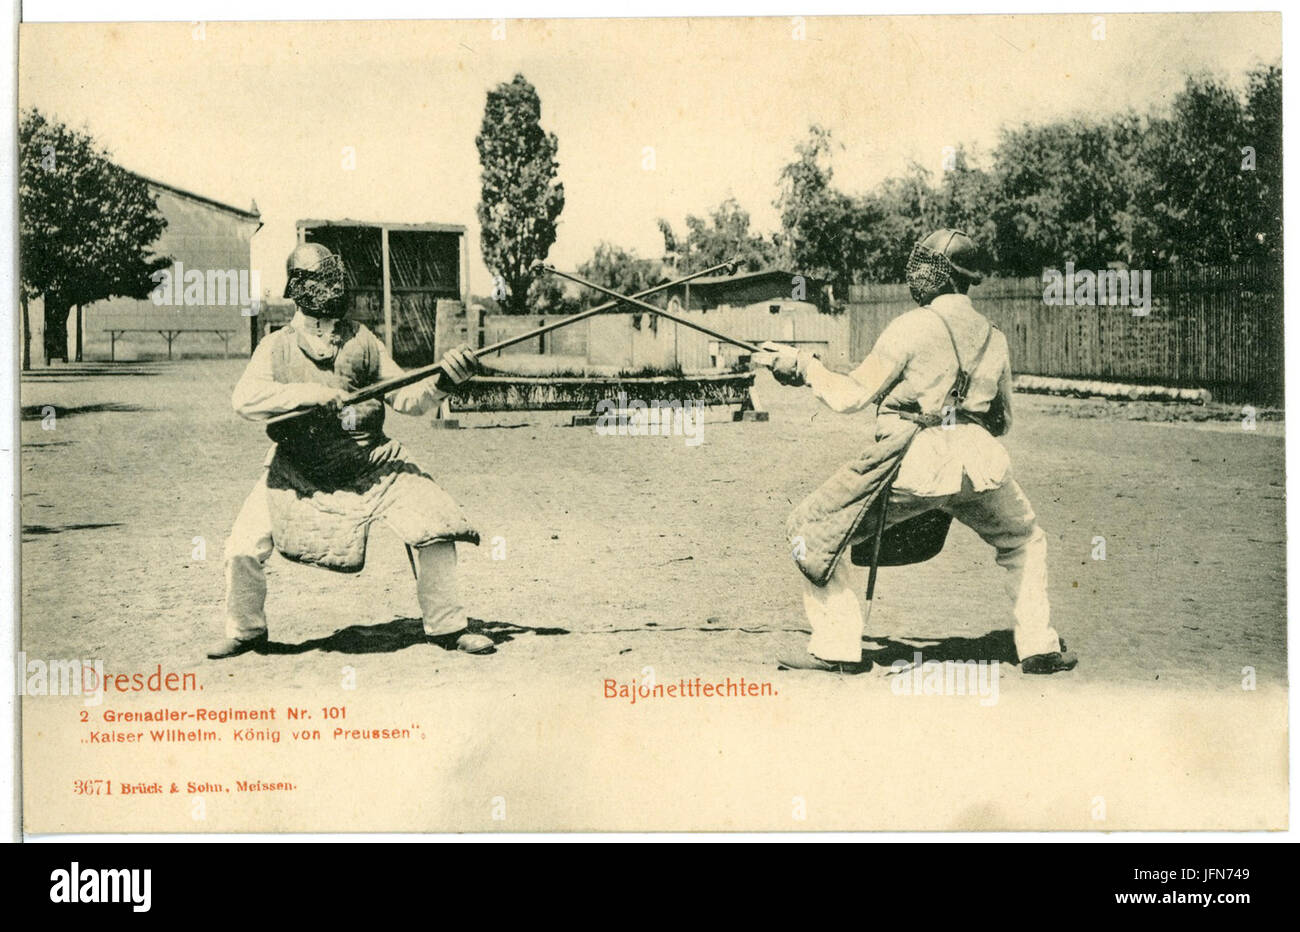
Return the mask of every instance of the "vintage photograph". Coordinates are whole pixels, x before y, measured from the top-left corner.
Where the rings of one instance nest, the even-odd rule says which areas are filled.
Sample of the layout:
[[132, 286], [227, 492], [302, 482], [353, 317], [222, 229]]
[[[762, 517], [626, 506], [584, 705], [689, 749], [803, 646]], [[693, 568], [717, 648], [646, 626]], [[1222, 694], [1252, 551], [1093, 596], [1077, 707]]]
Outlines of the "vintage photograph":
[[23, 23], [18, 30], [18, 336], [22, 819], [25, 833], [408, 832], [1244, 831], [1289, 829], [1284, 408], [1281, 14], [1202, 13], [307, 22]]

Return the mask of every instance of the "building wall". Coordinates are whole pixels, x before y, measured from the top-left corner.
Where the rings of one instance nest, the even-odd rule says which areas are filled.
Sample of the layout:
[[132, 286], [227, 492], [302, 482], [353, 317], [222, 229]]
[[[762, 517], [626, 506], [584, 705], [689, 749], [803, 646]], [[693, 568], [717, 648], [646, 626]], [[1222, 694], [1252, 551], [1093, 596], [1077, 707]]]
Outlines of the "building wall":
[[[730, 367], [745, 351], [673, 322], [647, 314], [609, 313], [554, 332], [541, 341], [530, 341], [505, 350], [499, 367], [509, 369], [511, 358], [561, 356], [600, 370], [680, 369], [687, 373]], [[775, 340], [810, 348], [821, 354], [828, 365], [844, 367], [849, 363], [849, 322], [846, 315], [826, 315], [805, 302], [765, 302], [747, 307], [721, 307], [706, 311], [681, 312], [677, 315], [752, 344]], [[554, 319], [488, 314], [484, 319], [485, 345]], [[537, 366], [521, 364], [520, 370], [536, 371]], [[778, 305], [778, 313], [771, 313], [771, 307]]]
[[[711, 310], [718, 307], [744, 307], [768, 304], [793, 305], [807, 305], [826, 310], [824, 283], [818, 279], [802, 278], [791, 273], [780, 272], [720, 281], [704, 280], [688, 285], [674, 285], [662, 293], [682, 307], [686, 307], [686, 292], [690, 291], [690, 308]], [[798, 287], [803, 289], [801, 297], [795, 295]], [[660, 303], [660, 298], [652, 298], [652, 303]]]
[[[184, 270], [200, 270], [206, 276], [203, 300], [197, 304], [186, 304], [177, 296], [175, 305], [156, 306], [152, 299], [115, 298], [84, 306], [83, 358], [87, 360], [109, 359], [110, 344], [109, 327], [147, 328], [152, 332], [127, 334], [117, 338], [117, 359], [166, 358], [167, 342], [154, 329], [197, 328], [234, 331], [229, 341], [231, 355], [249, 353], [251, 325], [246, 311], [240, 307], [239, 295], [225, 295], [225, 303], [209, 303], [206, 284], [207, 271], [249, 271], [251, 262], [251, 238], [258, 226], [257, 222], [164, 189], [157, 189], [159, 210], [169, 223], [156, 245], [155, 252], [181, 262]], [[175, 338], [174, 351], [176, 359], [188, 355], [220, 355], [224, 349], [221, 338], [213, 334], [186, 333]], [[43, 304], [39, 299], [30, 305], [33, 365], [44, 364], [41, 351], [43, 332]], [[75, 308], [69, 321], [69, 359], [75, 359]], [[212, 297], [221, 299], [214, 287]]]

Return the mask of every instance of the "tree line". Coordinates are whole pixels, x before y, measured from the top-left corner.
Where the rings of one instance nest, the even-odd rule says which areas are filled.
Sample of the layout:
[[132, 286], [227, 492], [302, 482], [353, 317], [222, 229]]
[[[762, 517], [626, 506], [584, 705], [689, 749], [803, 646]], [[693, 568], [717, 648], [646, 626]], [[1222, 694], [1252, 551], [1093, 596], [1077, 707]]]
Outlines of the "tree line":
[[[1239, 85], [1211, 75], [1192, 75], [1165, 107], [1004, 127], [988, 160], [956, 144], [937, 173], [915, 163], [864, 193], [843, 192], [834, 182], [835, 141], [829, 129], [813, 124], [776, 180], [780, 229], [772, 234], [753, 231], [749, 212], [731, 197], [704, 215], [689, 215], [682, 230], [659, 218], [663, 249], [658, 257], [642, 257], [611, 242], [600, 242], [578, 272], [608, 287], [630, 292], [735, 257], [745, 269], [779, 268], [828, 282], [842, 295], [851, 283], [902, 281], [909, 249], [925, 232], [944, 225], [965, 229], [984, 247], [990, 272], [1008, 276], [1038, 276], [1045, 268], [1125, 266], [1149, 270], [1246, 262], [1282, 263], [1282, 90], [1279, 64], [1251, 69]], [[150, 275], [171, 260], [152, 251], [166, 224], [145, 181], [118, 166], [92, 137], [29, 108], [20, 114], [18, 140], [20, 295], [23, 314], [32, 299], [43, 297], [47, 358], [64, 350], [69, 308], [116, 296], [145, 297], [155, 284]], [[533, 277], [528, 268], [551, 248], [565, 200], [555, 134], [541, 129], [541, 99], [525, 77], [518, 75], [488, 91], [481, 131], [475, 140], [483, 174], [478, 214], [483, 259], [494, 277], [493, 295], [479, 299], [491, 308], [513, 313], [568, 313], [593, 297], [576, 295], [551, 277]], [[23, 365], [31, 360], [24, 320]]]
[[[733, 198], [703, 216], [689, 215], [680, 231], [661, 218], [662, 254], [649, 259], [609, 242], [599, 243], [578, 273], [628, 293], [684, 272], [737, 256], [747, 270], [776, 267], [826, 281], [842, 294], [849, 284], [902, 281], [911, 246], [928, 231], [946, 226], [964, 229], [981, 244], [989, 271], [1001, 276], [1035, 276], [1071, 261], [1079, 268], [1125, 267], [1150, 270], [1247, 262], [1282, 262], [1282, 121], [1280, 65], [1255, 67], [1238, 86], [1212, 74], [1192, 74], [1168, 103], [1141, 113], [1134, 110], [1004, 127], [986, 159], [960, 143], [945, 151], [937, 172], [916, 163], [864, 193], [845, 192], [835, 185], [833, 162], [838, 147], [829, 129], [813, 124], [776, 180], [780, 229], [770, 235], [752, 231], [750, 214]], [[531, 125], [540, 120], [540, 101], [533, 86], [520, 75], [489, 93], [479, 145], [485, 174], [481, 210], [484, 261], [496, 277], [497, 289], [484, 303], [509, 313], [567, 313], [582, 301], [552, 279], [517, 274], [535, 258], [545, 258], [563, 202], [555, 137], [502, 114], [514, 109]], [[519, 183], [503, 188], [499, 178], [513, 175]]]

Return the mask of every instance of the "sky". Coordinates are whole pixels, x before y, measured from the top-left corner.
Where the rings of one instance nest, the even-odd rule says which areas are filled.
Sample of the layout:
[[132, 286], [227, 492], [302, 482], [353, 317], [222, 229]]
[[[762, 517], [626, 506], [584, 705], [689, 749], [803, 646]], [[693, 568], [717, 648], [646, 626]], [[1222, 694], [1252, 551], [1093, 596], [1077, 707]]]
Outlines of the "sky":
[[284, 286], [283, 260], [295, 243], [295, 222], [305, 218], [454, 223], [469, 226], [472, 288], [479, 295], [491, 288], [478, 248], [479, 165], [475, 142], [488, 89], [522, 72], [539, 90], [543, 126], [557, 135], [566, 202], [550, 261], [572, 269], [604, 239], [648, 257], [661, 254], [660, 216], [680, 228], [687, 214], [704, 215], [728, 196], [737, 198], [762, 233], [777, 230], [777, 177], [812, 122], [828, 126], [837, 144], [833, 163], [837, 187], [857, 194], [915, 162], [938, 171], [946, 147], [962, 143], [987, 154], [1002, 126], [1165, 105], [1191, 72], [1209, 71], [1236, 81], [1248, 68], [1281, 60], [1281, 19], [1277, 14], [1195, 14], [1029, 16], [467, 21], [304, 23], [28, 24], [19, 29], [19, 100], [95, 135], [120, 164], [153, 178], [245, 208], [255, 199], [265, 224], [253, 241], [253, 263], [274, 295]]

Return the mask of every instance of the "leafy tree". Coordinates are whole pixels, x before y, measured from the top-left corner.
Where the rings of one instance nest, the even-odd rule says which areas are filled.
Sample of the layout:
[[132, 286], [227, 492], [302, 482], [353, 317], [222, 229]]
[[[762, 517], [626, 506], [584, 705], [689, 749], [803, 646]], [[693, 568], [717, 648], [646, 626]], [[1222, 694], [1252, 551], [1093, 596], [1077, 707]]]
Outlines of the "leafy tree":
[[556, 238], [556, 221], [565, 204], [563, 184], [557, 181], [557, 137], [540, 126], [541, 104], [535, 88], [520, 74], [516, 74], [510, 83], [502, 83], [488, 93], [480, 134], [475, 138], [482, 168], [482, 191], [477, 213], [481, 228], [480, 238], [484, 263], [500, 279], [499, 300], [507, 313], [527, 313], [532, 276], [529, 268], [534, 261], [545, 259]]
[[564, 281], [552, 275], [538, 275], [531, 283], [528, 289], [527, 305], [529, 313], [543, 315], [567, 315], [578, 312], [582, 305], [582, 301], [571, 294], [571, 290]]
[[1236, 261], [1255, 251], [1256, 241], [1249, 211], [1241, 209], [1254, 200], [1255, 173], [1242, 170], [1242, 144], [1251, 136], [1244, 103], [1228, 86], [1211, 77], [1191, 76], [1182, 91], [1176, 96], [1168, 114], [1151, 120], [1147, 157], [1155, 168], [1154, 182], [1145, 193], [1144, 204], [1160, 230], [1157, 258], [1169, 264]]
[[21, 298], [24, 317], [23, 368], [30, 367], [30, 330], [26, 318], [28, 302], [40, 296], [44, 302], [45, 359], [66, 355], [69, 308], [113, 297], [145, 298], [157, 284], [150, 275], [170, 265], [170, 258], [155, 256], [151, 249], [167, 225], [146, 182], [112, 162], [110, 155], [88, 134], [74, 130], [33, 108], [21, 113], [19, 127], [19, 237]]
[[[949, 180], [937, 190], [928, 171], [913, 162], [905, 175], [887, 180], [863, 196], [851, 196], [833, 188], [830, 155], [833, 147], [830, 132], [813, 124], [806, 141], [796, 146], [796, 159], [784, 167], [780, 176], [780, 195], [776, 203], [782, 217], [782, 242], [793, 266], [800, 271], [842, 286], [867, 281], [901, 281], [912, 244], [930, 228], [944, 224], [943, 215], [960, 210], [969, 213], [970, 185]], [[956, 157], [961, 176], [977, 174], [967, 166], [963, 149]]]
[[854, 270], [866, 269], [865, 242], [869, 234], [862, 224], [862, 205], [854, 203], [854, 199], [832, 187], [833, 170], [830, 164], [830, 155], [833, 143], [830, 131], [815, 123], [810, 127], [807, 139], [796, 146], [796, 158], [782, 169], [779, 178], [780, 193], [775, 203], [780, 213], [782, 225], [781, 241], [785, 260], [800, 273], [832, 282], [852, 280]]
[[1157, 219], [1144, 208], [1143, 195], [1155, 185], [1155, 173], [1147, 153], [1150, 129], [1150, 119], [1131, 111], [1114, 116], [1107, 125], [1105, 162], [1113, 173], [1105, 192], [1110, 208], [1109, 256], [1103, 253], [1100, 262], [1119, 261], [1132, 267], [1154, 268], [1158, 263], [1160, 233]]
[[663, 218], [658, 218], [657, 225], [664, 243], [664, 263], [675, 272], [679, 273], [686, 268], [688, 263], [687, 244], [679, 238], [669, 222]]
[[967, 230], [987, 252], [993, 272], [1029, 276], [1071, 261], [1082, 267], [1099, 268], [1116, 261], [1154, 269], [1181, 263], [1223, 263], [1263, 258], [1280, 261], [1282, 241], [1281, 70], [1274, 64], [1250, 72], [1243, 94], [1220, 79], [1194, 74], [1165, 111], [1145, 115], [1131, 111], [1100, 117], [1088, 116], [1004, 129], [988, 168], [978, 167], [963, 146], [937, 180], [918, 164], [856, 197], [833, 187], [830, 132], [815, 124], [780, 175], [781, 246], [789, 262], [801, 271], [836, 282], [901, 281], [912, 244], [930, 230], [945, 226]]
[[[1282, 92], [1280, 67], [1273, 65], [1260, 68], [1251, 73], [1246, 96], [1246, 124], [1247, 136], [1242, 145], [1253, 148], [1253, 195], [1248, 205], [1249, 219], [1248, 233], [1253, 234], [1253, 251], [1276, 262], [1281, 263], [1283, 238], [1282, 217], [1283, 178], [1282, 173]], [[1242, 153], [1244, 163], [1247, 153]]]
[[932, 229], [940, 225], [935, 217], [935, 195], [930, 172], [913, 162], [906, 173], [899, 177], [887, 179], [870, 193], [854, 202], [855, 218], [862, 265], [850, 271], [854, 281], [903, 281], [907, 260], [916, 241]]
[[[592, 258], [578, 266], [579, 275], [603, 286], [627, 295], [635, 294], [663, 281], [663, 264], [655, 260], [638, 257], [635, 252], [626, 250], [607, 242], [601, 241], [594, 250]], [[607, 299], [602, 295], [593, 295], [590, 303], [600, 303]], [[651, 296], [650, 301], [654, 302], [656, 298]]]
[[1091, 268], [1103, 267], [1111, 260], [1134, 261], [1143, 250], [1141, 243], [1151, 238], [1153, 217], [1140, 211], [1139, 192], [1151, 189], [1151, 174], [1143, 166], [1143, 124], [1135, 115], [1127, 114], [1099, 122], [1076, 119], [1004, 130], [995, 157], [996, 190], [991, 191], [991, 214], [995, 222], [996, 253], [1005, 272], [1035, 276], [1045, 267], [1059, 268], [1067, 260]]
[[972, 158], [962, 144], [955, 148], [951, 165], [942, 174], [941, 179], [930, 200], [927, 228], [949, 227], [966, 231], [982, 248], [991, 266], [997, 263], [996, 244], [996, 223], [991, 209], [997, 203], [997, 185], [995, 177], [991, 173], [971, 164]]
[[688, 215], [685, 222], [686, 234], [678, 235], [667, 221], [661, 218], [657, 221], [664, 241], [664, 262], [679, 275], [736, 259], [741, 270], [756, 271], [777, 265], [781, 258], [776, 242], [750, 230], [751, 215], [733, 198], [727, 198], [706, 217]]

